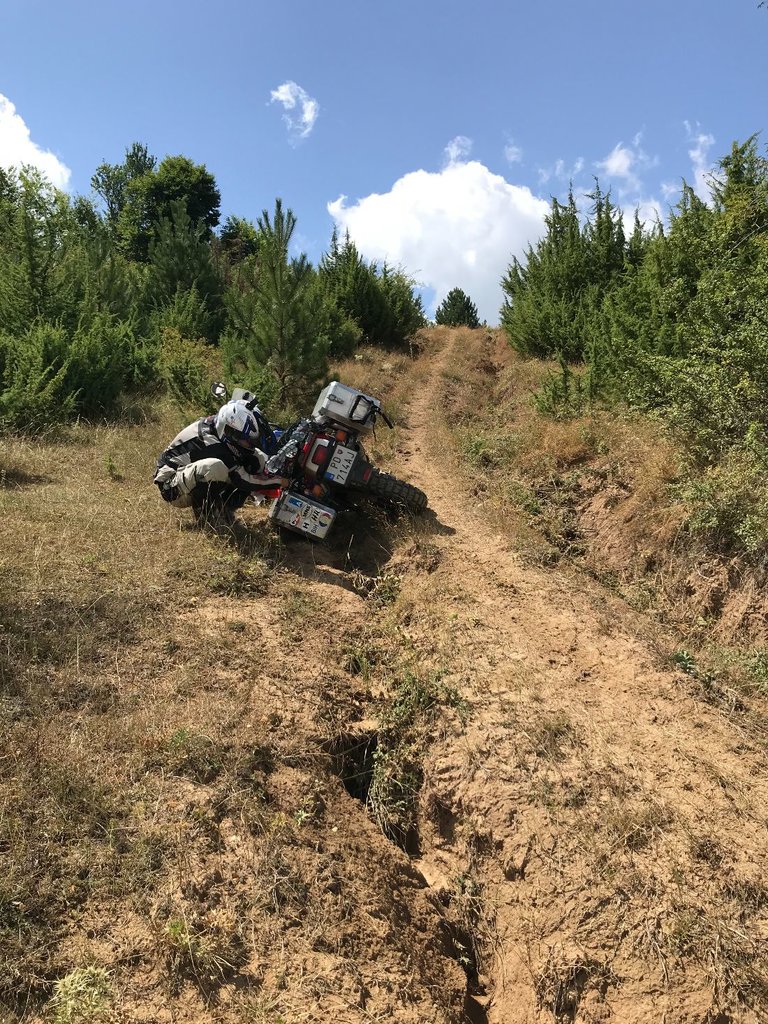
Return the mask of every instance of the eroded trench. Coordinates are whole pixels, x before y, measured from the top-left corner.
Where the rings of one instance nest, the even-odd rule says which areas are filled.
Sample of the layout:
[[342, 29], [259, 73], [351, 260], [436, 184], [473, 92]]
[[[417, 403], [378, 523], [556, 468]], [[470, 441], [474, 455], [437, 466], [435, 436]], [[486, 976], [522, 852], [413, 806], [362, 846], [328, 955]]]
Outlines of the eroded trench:
[[[435, 891], [437, 905], [442, 908], [436, 940], [441, 952], [457, 962], [466, 976], [467, 981], [463, 1011], [466, 1024], [486, 1024], [493, 987], [483, 969], [482, 939], [470, 915], [456, 908], [457, 895], [443, 887], [434, 889], [420, 869], [420, 861], [423, 855], [418, 813], [406, 829], [387, 828], [371, 810], [371, 788], [374, 783], [377, 753], [380, 749], [380, 734], [377, 728], [370, 727], [363, 729], [351, 729], [323, 742], [320, 749], [330, 758], [330, 767], [351, 797], [362, 804], [369, 817], [376, 821], [385, 839], [399, 847], [408, 857], [423, 886]], [[413, 794], [415, 804], [419, 794]], [[457, 877], [464, 877], [458, 870]]]

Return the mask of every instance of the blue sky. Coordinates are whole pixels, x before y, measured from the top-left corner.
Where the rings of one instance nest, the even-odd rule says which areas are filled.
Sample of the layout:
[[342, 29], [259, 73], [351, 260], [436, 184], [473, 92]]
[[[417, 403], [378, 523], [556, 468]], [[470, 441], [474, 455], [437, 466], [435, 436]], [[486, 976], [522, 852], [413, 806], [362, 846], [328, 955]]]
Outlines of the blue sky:
[[223, 212], [254, 218], [279, 195], [297, 213], [299, 240], [313, 260], [326, 248], [334, 222], [348, 229], [367, 256], [403, 264], [437, 300], [456, 284], [469, 292], [492, 323], [501, 300], [499, 280], [510, 258], [538, 236], [550, 195], [562, 196], [572, 175], [578, 191], [589, 190], [594, 173], [624, 207], [640, 204], [646, 218], [667, 210], [683, 176], [705, 192], [705, 173], [732, 142], [768, 128], [768, 11], [753, 0], [592, 0], [542, 3], [436, 0], [390, 0], [385, 4], [334, 0], [277, 4], [240, 0], [115, 3], [111, 0], [2, 0], [0, 10], [0, 165], [37, 161], [62, 187], [88, 194], [90, 176], [102, 159], [117, 163], [133, 140], [144, 141], [158, 157], [179, 152], [207, 165], [221, 188]]

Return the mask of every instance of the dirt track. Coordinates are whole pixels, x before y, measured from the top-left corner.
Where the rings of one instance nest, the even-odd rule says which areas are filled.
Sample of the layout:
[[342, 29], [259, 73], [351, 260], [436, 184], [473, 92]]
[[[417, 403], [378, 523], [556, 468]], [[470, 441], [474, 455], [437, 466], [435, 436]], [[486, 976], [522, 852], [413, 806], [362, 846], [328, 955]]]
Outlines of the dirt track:
[[[10, 692], [3, 801], [19, 813], [5, 817], [4, 870], [28, 933], [12, 924], [0, 936], [0, 1021], [50, 1022], [55, 985], [93, 966], [102, 971], [108, 1005], [100, 1018], [125, 1024], [327, 1024], [485, 1024], [745, 1024], [768, 1019], [768, 874], [766, 870], [766, 746], [756, 699], [748, 710], [701, 680], [672, 670], [655, 648], [649, 622], [565, 560], [553, 569], [534, 565], [512, 509], [502, 534], [457, 457], [444, 422], [447, 391], [463, 388], [462, 372], [490, 358], [486, 332], [431, 331], [417, 360], [368, 351], [339, 369], [344, 381], [378, 390], [400, 409], [403, 431], [377, 443], [376, 461], [427, 492], [431, 507], [423, 517], [393, 525], [377, 510], [345, 523], [329, 548], [275, 536], [262, 509], [249, 508], [231, 536], [200, 532], [149, 490], [147, 466], [166, 438], [163, 425], [99, 432], [67, 450], [71, 471], [55, 479], [42, 473], [62, 451], [22, 450], [34, 473], [27, 490], [5, 492], [13, 513], [36, 511], [34, 550], [20, 532], [4, 548], [19, 555], [15, 571], [30, 593], [7, 632], [10, 679], [20, 658], [25, 686]], [[446, 701], [420, 724], [417, 758], [428, 739], [416, 827], [405, 852], [383, 835], [351, 780], [374, 773], [344, 759], [383, 736], [382, 720], [417, 661], [422, 683], [431, 671], [467, 702]], [[27, 656], [27, 619], [59, 645]], [[117, 448], [126, 476], [104, 482], [103, 465]], [[38, 550], [48, 551], [53, 578], [38, 581]], [[375, 600], [376, 585], [391, 586], [386, 601]], [[147, 617], [126, 632], [132, 609]]]
[[437, 571], [410, 573], [403, 593], [411, 608], [406, 631], [427, 662], [440, 670], [469, 697], [474, 711], [465, 735], [444, 740], [432, 750], [423, 793], [420, 868], [431, 885], [450, 890], [458, 874], [472, 876], [477, 898], [472, 908], [482, 949], [477, 1017], [498, 1024], [549, 1020], [683, 1022], [752, 1020], [764, 998], [763, 973], [755, 959], [768, 930], [764, 893], [768, 787], [764, 751], [746, 738], [737, 718], [692, 696], [690, 679], [659, 667], [659, 659], [637, 633], [642, 624], [620, 601], [572, 571], [542, 570], [524, 565], [510, 540], [494, 535], [440, 453], [433, 429], [441, 407], [442, 375], [463, 335], [454, 331], [410, 410], [406, 450], [401, 451], [397, 472], [426, 491], [437, 521], [431, 540], [440, 551]]

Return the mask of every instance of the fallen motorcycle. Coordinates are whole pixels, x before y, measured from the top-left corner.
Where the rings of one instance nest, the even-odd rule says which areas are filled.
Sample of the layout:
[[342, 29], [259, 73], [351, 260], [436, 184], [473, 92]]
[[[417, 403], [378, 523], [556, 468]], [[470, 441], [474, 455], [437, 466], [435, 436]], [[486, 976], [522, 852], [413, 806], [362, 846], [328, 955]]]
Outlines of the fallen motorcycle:
[[[427, 495], [416, 487], [374, 467], [365, 450], [363, 439], [373, 434], [379, 416], [390, 429], [393, 425], [383, 410], [379, 400], [334, 380], [320, 394], [310, 417], [301, 420], [284, 432], [265, 422], [265, 450], [269, 456], [267, 471], [288, 480], [287, 484], [264, 495], [274, 498], [268, 515], [276, 526], [315, 540], [326, 540], [339, 515], [355, 507], [360, 499], [372, 500], [381, 505], [404, 508], [412, 512], [421, 512], [427, 507]], [[250, 408], [257, 408], [256, 400], [247, 392], [236, 389], [231, 397], [248, 402]], [[214, 385], [214, 395], [221, 396], [223, 385]]]

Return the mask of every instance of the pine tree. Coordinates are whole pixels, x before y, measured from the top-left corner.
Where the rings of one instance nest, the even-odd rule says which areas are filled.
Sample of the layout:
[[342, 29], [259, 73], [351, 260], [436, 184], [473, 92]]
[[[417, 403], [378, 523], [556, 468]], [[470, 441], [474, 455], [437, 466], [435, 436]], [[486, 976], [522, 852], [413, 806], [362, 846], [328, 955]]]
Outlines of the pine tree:
[[476, 306], [469, 297], [459, 288], [453, 288], [436, 310], [435, 321], [438, 325], [478, 327], [480, 323]]
[[404, 272], [390, 267], [385, 263], [380, 270], [375, 262], [366, 263], [347, 233], [343, 244], [339, 245], [337, 233], [334, 229], [329, 250], [322, 258], [319, 270], [320, 276], [328, 295], [348, 319], [358, 324], [364, 342], [389, 347], [404, 347], [413, 333], [426, 323], [421, 298], [414, 293], [415, 283]]
[[512, 346], [525, 356], [549, 357], [557, 355], [569, 360], [580, 359], [584, 351], [586, 310], [591, 268], [587, 240], [581, 229], [573, 192], [570, 188], [566, 205], [553, 198], [551, 211], [546, 218], [547, 234], [533, 247], [529, 247], [524, 263], [514, 259], [501, 283], [506, 299], [501, 311], [501, 320]]
[[227, 291], [227, 302], [231, 327], [226, 343], [230, 365], [239, 365], [247, 374], [261, 376], [266, 370], [276, 383], [275, 399], [283, 407], [290, 401], [295, 404], [298, 396], [317, 382], [325, 370], [328, 339], [319, 334], [313, 318], [316, 308], [312, 286], [313, 271], [305, 255], [289, 259], [289, 247], [296, 223], [293, 211], [283, 209], [282, 200], [277, 198], [272, 218], [265, 209], [258, 221], [259, 234], [258, 265], [248, 269], [250, 288], [243, 288], [243, 277]]
[[[148, 274], [145, 301], [154, 312], [178, 302], [178, 298], [195, 291], [199, 310], [196, 328], [190, 339], [203, 338], [210, 341], [216, 341], [223, 325], [223, 284], [213, 259], [207, 231], [203, 224], [193, 222], [183, 201], [178, 199], [170, 207], [170, 216], [162, 218], [150, 243]], [[170, 324], [181, 329], [181, 323]]]
[[375, 344], [380, 341], [386, 330], [388, 315], [386, 299], [379, 285], [375, 266], [366, 263], [347, 232], [343, 245], [339, 246], [337, 234], [334, 230], [329, 251], [321, 260], [319, 271], [329, 296], [345, 315], [357, 323], [366, 342]]

